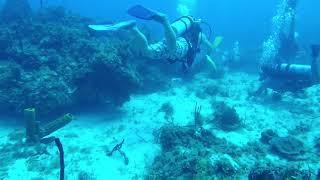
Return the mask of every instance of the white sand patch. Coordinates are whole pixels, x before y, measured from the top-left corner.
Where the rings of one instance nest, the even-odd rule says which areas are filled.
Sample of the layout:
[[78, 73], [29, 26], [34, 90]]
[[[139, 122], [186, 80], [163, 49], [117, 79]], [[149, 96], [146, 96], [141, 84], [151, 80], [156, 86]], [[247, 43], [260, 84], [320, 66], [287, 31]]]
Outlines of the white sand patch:
[[[243, 122], [243, 128], [232, 132], [227, 132], [214, 128], [209, 128], [217, 137], [224, 138], [229, 142], [242, 147], [251, 141], [259, 141], [261, 132], [266, 129], [273, 129], [283, 136], [287, 135], [289, 131], [295, 128], [299, 122], [314, 122], [313, 127], [319, 127], [319, 119], [308, 120], [305, 114], [293, 113], [299, 105], [307, 105], [314, 106], [320, 95], [310, 99], [295, 100], [291, 98], [286, 98], [284, 103], [290, 99], [295, 106], [286, 106], [279, 104], [267, 104], [257, 100], [248, 100], [248, 93], [257, 82], [257, 77], [242, 73], [230, 73], [220, 80], [208, 79], [201, 75], [197, 76], [192, 83], [178, 83], [166, 91], [142, 95], [134, 95], [129, 102], [125, 103], [119, 111], [114, 113], [106, 112], [93, 112], [89, 114], [83, 114], [75, 115], [76, 119], [67, 126], [53, 134], [61, 139], [65, 150], [66, 175], [68, 179], [77, 179], [80, 172], [85, 173], [98, 179], [122, 179], [143, 178], [155, 157], [161, 150], [155, 136], [156, 132], [165, 124], [170, 122], [166, 120], [164, 112], [159, 111], [162, 105], [169, 102], [173, 108], [173, 123], [177, 125], [187, 125], [193, 123], [194, 109], [196, 103], [202, 107], [201, 113], [205, 120], [212, 120], [215, 110], [212, 106], [213, 102], [223, 101], [235, 108]], [[24, 160], [18, 160], [10, 169], [8, 179], [20, 179], [24, 177], [35, 177], [39, 173], [27, 171]], [[214, 88], [216, 83], [224, 93], [216, 95], [205, 95], [198, 97], [196, 91], [205, 87]], [[117, 151], [111, 156], [107, 156], [107, 151], [112, 149], [118, 143], [125, 140], [122, 148], [129, 160], [129, 165], [124, 164], [124, 159]], [[17, 127], [0, 124], [0, 143], [7, 142], [6, 135]], [[314, 128], [309, 132], [304, 134], [307, 144], [312, 144], [315, 136], [320, 135], [320, 128]], [[240, 164], [254, 165], [254, 157], [239, 157]], [[46, 179], [57, 179], [58, 169], [54, 169], [52, 173], [47, 175]], [[265, 161], [279, 161], [278, 157], [269, 154]], [[56, 147], [51, 146], [51, 156], [58, 157]], [[311, 116], [320, 116], [319, 112], [314, 112]], [[316, 90], [307, 93], [318, 93]], [[318, 108], [312, 107], [313, 112]]]
[[17, 129], [23, 128], [24, 127], [20, 125], [22, 124], [18, 124], [18, 119], [16, 118], [4, 117], [0, 117], [0, 148], [5, 144], [8, 142], [8, 134], [9, 134], [13, 131]]
[[14, 164], [8, 171], [8, 179], [13, 179], [11, 180], [18, 179], [31, 179], [37, 177], [39, 177], [39, 174], [34, 172], [29, 172], [27, 169], [26, 164], [26, 160], [22, 159], [18, 160], [14, 163]]

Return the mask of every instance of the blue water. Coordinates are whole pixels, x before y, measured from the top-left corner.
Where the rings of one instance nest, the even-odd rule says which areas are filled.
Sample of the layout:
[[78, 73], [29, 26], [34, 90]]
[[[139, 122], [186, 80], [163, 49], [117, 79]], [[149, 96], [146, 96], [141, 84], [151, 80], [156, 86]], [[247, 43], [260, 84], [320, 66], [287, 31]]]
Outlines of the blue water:
[[[311, 58], [310, 44], [320, 44], [320, 0], [299, 0], [295, 16], [295, 38], [297, 45], [285, 37], [286, 24], [291, 22], [292, 14], [284, 13], [279, 17], [279, 3], [286, 0], [143, 0], [29, 0], [32, 11], [26, 19], [20, 19], [0, 22], [0, 179], [57, 179], [62, 174], [61, 163], [65, 161], [65, 179], [165, 179], [220, 179], [266, 179], [267, 174], [276, 179], [289, 179], [294, 176], [301, 180], [305, 174], [320, 179], [320, 123], [319, 119], [320, 79], [320, 57]], [[175, 55], [187, 54], [181, 59], [172, 59], [168, 46], [160, 50], [155, 46], [150, 46], [154, 56], [166, 54], [165, 58], [157, 59], [139, 48], [143, 43], [134, 34], [133, 25], [116, 32], [97, 32], [89, 28], [89, 24], [100, 22], [114, 23], [134, 19], [148, 40], [154, 42], [162, 40], [164, 36], [163, 27], [156, 22], [135, 19], [125, 12], [136, 3], [166, 14], [172, 23], [187, 12], [209, 24], [213, 34], [209, 42], [222, 37], [222, 43], [209, 54], [191, 48], [193, 44], [179, 39], [178, 44], [189, 49], [180, 48]], [[63, 144], [65, 159], [59, 159], [61, 154], [54, 143], [59, 137]], [[184, 60], [191, 53], [199, 53], [191, 67]], [[203, 31], [207, 36], [210, 30], [203, 24]], [[0, 0], [1, 9], [7, 0]], [[266, 172], [261, 173], [260, 168]]]
[[[253, 49], [261, 44], [264, 38], [269, 33], [271, 18], [275, 13], [275, 8], [278, 2], [277, 0], [262, 1], [240, 0], [217, 0], [213, 1], [209, 0], [198, 1], [193, 16], [200, 17], [210, 23], [214, 28], [215, 34], [224, 36], [226, 41], [227, 46], [231, 44], [235, 41], [240, 41], [245, 48]], [[85, 16], [101, 19], [116, 20], [116, 21], [130, 19], [130, 17], [125, 13], [128, 8], [136, 4], [141, 4], [167, 14], [173, 20], [179, 17], [177, 10], [177, 2], [174, 0], [166, 0], [159, 2], [152, 2], [144, 0], [123, 0], [111, 3], [103, 0], [97, 0], [93, 1], [81, 0], [75, 2], [71, 0], [54, 0], [48, 1], [44, 0], [44, 4], [49, 5], [60, 5], [66, 7], [71, 10]], [[299, 40], [303, 45], [307, 46], [312, 43], [320, 42], [319, 30], [320, 28], [320, 12], [315, 8], [320, 6], [320, 1], [314, 1], [300, 0], [297, 10], [297, 31], [300, 36]], [[39, 0], [29, 0], [32, 4], [34, 8], [39, 8]]]

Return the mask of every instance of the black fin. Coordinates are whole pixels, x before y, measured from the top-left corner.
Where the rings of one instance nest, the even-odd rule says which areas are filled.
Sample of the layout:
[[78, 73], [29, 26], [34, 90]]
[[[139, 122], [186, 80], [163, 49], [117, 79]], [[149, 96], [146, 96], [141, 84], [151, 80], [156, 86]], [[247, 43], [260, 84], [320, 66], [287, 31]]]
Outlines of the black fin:
[[315, 59], [318, 58], [320, 50], [320, 44], [316, 44], [318, 45], [311, 45], [312, 57], [313, 58]]
[[140, 5], [136, 5], [132, 7], [126, 12], [130, 15], [137, 18], [145, 20], [152, 20], [155, 15], [157, 15], [157, 12], [148, 8], [146, 8]]

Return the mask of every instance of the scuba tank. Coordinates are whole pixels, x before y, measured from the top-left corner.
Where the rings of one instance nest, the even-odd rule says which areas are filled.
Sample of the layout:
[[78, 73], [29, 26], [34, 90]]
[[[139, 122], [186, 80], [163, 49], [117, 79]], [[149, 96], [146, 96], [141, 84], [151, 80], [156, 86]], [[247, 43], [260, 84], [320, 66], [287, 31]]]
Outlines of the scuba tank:
[[[206, 24], [209, 28], [210, 33], [208, 37], [209, 38], [211, 37], [212, 31], [211, 26], [207, 23], [203, 21], [200, 19], [195, 19], [194, 17], [190, 16], [182, 16], [171, 24], [171, 26], [177, 37], [183, 37], [188, 43], [188, 50], [187, 55], [183, 58], [182, 63], [183, 61], [183, 71], [187, 73], [188, 70], [192, 65], [195, 59], [197, 53], [200, 51], [199, 46], [199, 42], [201, 41], [199, 38], [202, 31], [201, 26], [201, 24]], [[176, 60], [172, 60], [168, 59], [170, 63], [176, 62]]]
[[261, 68], [264, 75], [279, 78], [284, 78], [294, 80], [294, 79], [299, 80], [310, 80], [312, 76], [311, 66], [309, 65], [292, 64], [282, 63], [283, 64], [271, 65], [265, 65]]
[[279, 69], [278, 69], [280, 73], [282, 73], [295, 76], [310, 76], [311, 74], [311, 66], [309, 65], [294, 64], [290, 64], [282, 63], [281, 65], [280, 63]]
[[[171, 26], [177, 37], [182, 37], [187, 41], [188, 45], [187, 54], [178, 61], [181, 61], [183, 65], [183, 71], [186, 72], [190, 68], [193, 63], [197, 53], [199, 50], [198, 46], [199, 42], [199, 35], [201, 31], [200, 23], [194, 23], [196, 22], [200, 22], [200, 20], [196, 20], [191, 16], [182, 16], [171, 24]], [[176, 59], [168, 59], [169, 63], [173, 63], [177, 61]]]
[[260, 77], [260, 80], [264, 80], [264, 84], [265, 83], [267, 88], [270, 88], [276, 91], [283, 92], [288, 91], [295, 92], [313, 85], [311, 66], [309, 65], [292, 64], [282, 63], [283, 64], [278, 64], [274, 65], [270, 64], [266, 64], [261, 67], [262, 73]]
[[194, 20], [194, 18], [190, 16], [184, 16], [180, 18], [171, 24], [171, 26], [173, 29], [177, 36], [181, 36], [192, 27]]

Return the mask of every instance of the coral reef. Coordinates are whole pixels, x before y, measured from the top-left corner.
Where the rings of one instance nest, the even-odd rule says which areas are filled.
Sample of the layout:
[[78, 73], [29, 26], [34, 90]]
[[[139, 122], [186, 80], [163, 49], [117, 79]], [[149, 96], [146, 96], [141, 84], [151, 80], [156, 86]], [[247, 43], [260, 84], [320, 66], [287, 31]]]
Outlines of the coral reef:
[[215, 113], [213, 121], [218, 127], [226, 131], [230, 131], [235, 130], [241, 127], [242, 123], [240, 118], [235, 109], [230, 107], [223, 102], [220, 102], [216, 107]]
[[218, 174], [225, 177], [231, 176], [235, 174], [230, 166], [234, 167], [231, 162], [222, 163], [223, 159], [222, 158], [217, 162], [210, 158], [217, 153], [231, 154], [223, 157], [230, 157], [237, 153], [237, 147], [226, 142], [226, 140], [215, 137], [210, 131], [203, 129], [195, 130], [194, 126], [183, 126], [165, 125], [160, 130], [159, 137], [159, 142], [162, 148], [161, 154], [156, 157], [152, 166], [149, 171], [148, 177], [149, 179], [158, 178], [200, 178], [208, 178]]
[[271, 129], [268, 129], [264, 131], [261, 133], [261, 136], [260, 141], [263, 143], [269, 144], [272, 139], [279, 136], [278, 135], [278, 134]]
[[149, 174], [147, 179], [161, 178], [162, 179], [175, 178], [173, 179], [185, 178], [189, 179], [190, 178], [197, 178], [206, 177], [208, 178], [214, 173], [213, 168], [208, 158], [199, 156], [197, 152], [187, 151], [184, 153], [179, 152], [179, 150], [175, 150], [175, 151], [163, 153], [162, 156], [159, 156], [156, 158], [152, 168], [153, 168]]
[[81, 180], [96, 180], [97, 178], [93, 175], [87, 172], [83, 171], [82, 171], [78, 174], [78, 178], [76, 179]]
[[288, 136], [286, 137], [276, 137], [271, 140], [270, 143], [272, 150], [282, 157], [289, 159], [297, 159], [302, 158], [302, 156], [306, 151], [306, 149], [304, 143], [300, 140], [292, 136]]
[[249, 176], [249, 180], [253, 180], [270, 179], [298, 179], [307, 180], [312, 179], [311, 176], [311, 172], [305, 170], [301, 170], [297, 167], [291, 166], [287, 167], [258, 167], [250, 172]]
[[163, 112], [166, 120], [169, 122], [173, 123], [174, 108], [173, 107], [171, 103], [169, 102], [167, 102], [163, 104], [162, 105], [159, 110], [159, 112]]
[[[54, 162], [59, 157], [57, 157], [49, 151], [49, 150], [52, 145], [38, 144], [31, 146], [27, 143], [24, 142], [24, 138], [25, 134], [23, 131], [15, 131], [8, 135], [9, 140], [6, 144], [2, 144], [0, 151], [0, 163], [2, 166], [0, 170], [0, 179], [6, 176], [7, 171], [8, 173], [10, 167], [18, 160], [22, 160], [22, 159], [26, 160], [27, 166], [26, 168], [31, 171], [36, 170], [45, 174], [59, 168], [59, 162], [56, 166]], [[42, 158], [47, 157], [44, 159]]]
[[[2, 147], [0, 147], [0, 164], [4, 165], [0, 170], [0, 178], [5, 177], [9, 167], [14, 164], [18, 160], [22, 159], [26, 160], [27, 169], [31, 171], [35, 171], [44, 172], [44, 173], [53, 171], [53, 168], [59, 168], [60, 163], [60, 176], [64, 178], [64, 153], [62, 145], [59, 138], [53, 137], [46, 137], [55, 131], [61, 128], [70, 122], [73, 118], [72, 114], [67, 114], [47, 124], [40, 128], [40, 122], [36, 120], [36, 112], [34, 108], [24, 109], [25, 120], [26, 122], [26, 131], [17, 130], [9, 134], [7, 143], [2, 144]], [[60, 162], [55, 165], [56, 159], [49, 151], [52, 149], [52, 142], [55, 142], [58, 148], [60, 157]], [[50, 159], [50, 163], [48, 163], [48, 159]]]
[[272, 152], [286, 159], [291, 160], [295, 160], [302, 159], [306, 158], [306, 154], [305, 154], [307, 150], [305, 145], [302, 141], [295, 137], [290, 135], [285, 137], [279, 137], [277, 133], [270, 129], [267, 129], [261, 133], [261, 136], [260, 141], [266, 144], [270, 145], [270, 148]]
[[[247, 177], [250, 179], [261, 179], [278, 178], [282, 179], [298, 177], [298, 179], [307, 179], [314, 175], [315, 169], [311, 169], [307, 166], [301, 165], [306, 159], [316, 155], [309, 154], [307, 145], [296, 137], [290, 135], [282, 137], [278, 135], [273, 129], [267, 129], [261, 133], [260, 141], [249, 141], [246, 145], [240, 146], [231, 143], [226, 139], [215, 136], [212, 131], [192, 125], [188, 126], [178, 126], [170, 124], [162, 126], [158, 133], [155, 133], [157, 142], [160, 144], [162, 151], [155, 159], [148, 172], [147, 179], [162, 178], [164, 179], [169, 178], [179, 179], [180, 178], [202, 179], [211, 178], [228, 178], [232, 177], [236, 179], [242, 177]], [[316, 138], [315, 143], [316, 149], [318, 140]], [[279, 159], [276, 161], [273, 159]]]
[[129, 43], [117, 38], [95, 34], [86, 27], [91, 21], [87, 19], [68, 13], [62, 8], [56, 7], [52, 7], [33, 14], [32, 21], [23, 24], [19, 24], [13, 21], [7, 22], [1, 20], [0, 27], [0, 104], [1, 110], [20, 114], [20, 110], [29, 107], [35, 107], [41, 115], [51, 112], [56, 112], [63, 111], [67, 108], [78, 105], [79, 103], [90, 104], [104, 104], [108, 103], [116, 105], [120, 105], [129, 98], [131, 93], [139, 87], [140, 83], [139, 75], [133, 65], [127, 62], [130, 54], [127, 47]]
[[228, 177], [236, 175], [240, 170], [240, 166], [234, 161], [232, 157], [226, 154], [220, 155], [222, 154], [216, 154], [218, 155], [213, 155], [210, 159], [214, 169], [215, 174], [218, 174], [223, 177], [223, 176], [227, 176]]
[[316, 145], [314, 145], [318, 154], [320, 154], [320, 137], [316, 137], [314, 141], [314, 144]]
[[27, 20], [27, 21], [30, 20], [32, 12], [31, 13], [31, 8], [29, 4], [28, 0], [6, 0], [6, 1], [3, 8], [1, 12], [1, 19], [4, 21], [8, 22], [17, 21], [20, 23]]

